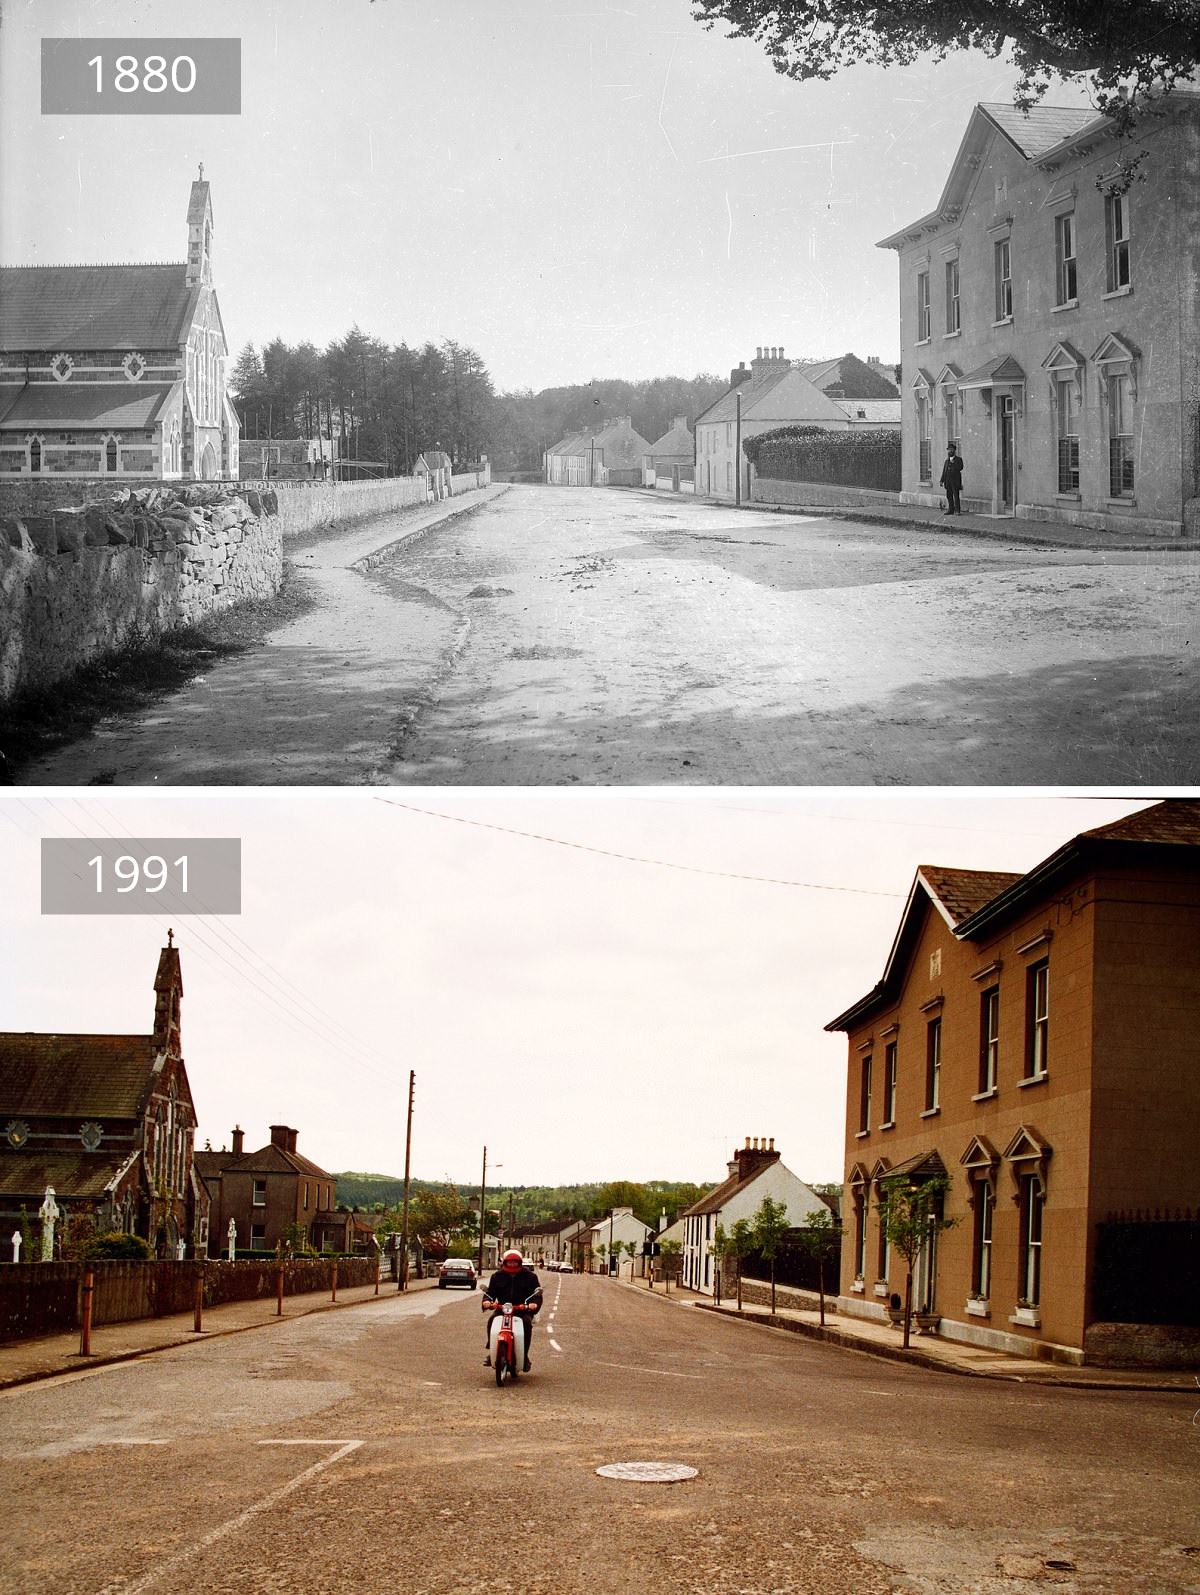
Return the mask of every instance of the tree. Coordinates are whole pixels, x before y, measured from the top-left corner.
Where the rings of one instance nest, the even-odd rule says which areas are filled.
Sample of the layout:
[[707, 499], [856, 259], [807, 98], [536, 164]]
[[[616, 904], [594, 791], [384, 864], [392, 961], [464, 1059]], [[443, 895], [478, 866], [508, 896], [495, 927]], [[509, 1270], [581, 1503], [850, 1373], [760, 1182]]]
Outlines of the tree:
[[595, 1254], [599, 1257], [601, 1264], [601, 1271], [607, 1272], [606, 1262], [607, 1248], [607, 1244], [601, 1241], [597, 1243], [594, 1249]]
[[639, 1243], [632, 1240], [627, 1240], [618, 1244], [628, 1257], [630, 1262], [630, 1272], [631, 1284], [633, 1280], [633, 1261], [640, 1249]]
[[903, 1311], [904, 1347], [910, 1346], [913, 1274], [916, 1262], [939, 1233], [954, 1226], [958, 1220], [943, 1217], [944, 1196], [949, 1187], [948, 1177], [943, 1174], [934, 1174], [922, 1182], [916, 1182], [909, 1175], [897, 1174], [880, 1180], [881, 1200], [876, 1208], [887, 1245], [905, 1259], [906, 1279]]
[[771, 1299], [771, 1313], [776, 1311], [776, 1258], [790, 1226], [788, 1221], [786, 1204], [765, 1195], [752, 1220], [752, 1232], [755, 1248], [770, 1265]]
[[715, 1227], [713, 1237], [708, 1247], [708, 1252], [715, 1262], [715, 1299], [718, 1306], [721, 1300], [723, 1267], [725, 1259], [731, 1248], [730, 1238], [723, 1224], [719, 1222]]
[[800, 1246], [817, 1262], [819, 1290], [819, 1322], [822, 1327], [825, 1323], [825, 1264], [839, 1247], [844, 1231], [831, 1210], [826, 1206], [810, 1214], [798, 1237]]
[[742, 1258], [754, 1248], [754, 1237], [753, 1226], [749, 1220], [743, 1218], [735, 1221], [730, 1230], [730, 1248], [736, 1260], [737, 1278], [737, 1304], [739, 1313], [742, 1309]]
[[467, 1226], [470, 1219], [470, 1213], [466, 1203], [454, 1186], [449, 1183], [441, 1187], [424, 1188], [416, 1192], [410, 1203], [409, 1234], [419, 1239], [423, 1247], [445, 1253], [450, 1245]]
[[666, 1290], [669, 1294], [671, 1271], [671, 1265], [674, 1259], [678, 1257], [682, 1249], [681, 1243], [674, 1239], [666, 1239], [659, 1243], [663, 1269], [663, 1276]]
[[[976, 49], [997, 57], [1007, 48], [1019, 73], [1013, 101], [1024, 110], [1042, 98], [1053, 80], [1087, 77], [1098, 113], [1112, 118], [1119, 138], [1132, 137], [1144, 111], [1153, 109], [1200, 61], [1200, 11], [1191, 0], [966, 0], [960, 5], [940, 0], [891, 0], [885, 4], [848, 0], [693, 0], [693, 15], [709, 29], [719, 20], [731, 25], [731, 36], [760, 42], [778, 72], [797, 80], [826, 79], [858, 61], [885, 66], [908, 65], [924, 54], [940, 60], [957, 50]], [[1139, 157], [1121, 163], [1129, 177]]]

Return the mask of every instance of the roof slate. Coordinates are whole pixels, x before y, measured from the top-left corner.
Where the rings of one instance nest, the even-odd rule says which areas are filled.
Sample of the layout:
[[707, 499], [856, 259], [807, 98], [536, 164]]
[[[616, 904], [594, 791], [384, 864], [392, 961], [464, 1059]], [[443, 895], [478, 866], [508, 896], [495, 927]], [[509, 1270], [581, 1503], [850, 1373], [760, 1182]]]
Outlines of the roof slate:
[[16, 267], [0, 268], [0, 350], [159, 349], [179, 346], [191, 321], [192, 300], [201, 290], [186, 283], [184, 264], [171, 264]]
[[921, 865], [918, 873], [934, 893], [956, 926], [1022, 877], [1018, 873], [959, 869], [928, 865]]
[[[130, 385], [122, 381], [120, 386], [113, 384], [32, 384], [18, 390], [10, 406], [0, 412], [0, 424], [11, 426], [82, 426], [140, 429], [151, 429], [180, 383]], [[0, 406], [4, 401], [0, 389]]]
[[1147, 843], [1163, 843], [1186, 846], [1200, 845], [1200, 799], [1169, 799], [1110, 824], [1080, 833], [1085, 837], [1108, 841], [1127, 841]]
[[1090, 125], [1105, 121], [1094, 110], [1059, 107], [1043, 105], [1031, 107], [1028, 112], [1019, 111], [1013, 104], [982, 103], [977, 107], [1010, 141], [1026, 158], [1036, 159]]
[[59, 1194], [68, 1193], [72, 1200], [87, 1199], [98, 1200], [108, 1186], [129, 1160], [130, 1150], [126, 1148], [117, 1153], [42, 1153], [37, 1151], [12, 1155], [0, 1155], [0, 1197], [11, 1199], [35, 1199], [39, 1207], [48, 1185]]
[[157, 1051], [151, 1036], [57, 1034], [0, 1032], [0, 1116], [9, 1114], [109, 1118], [136, 1118], [149, 1087]]

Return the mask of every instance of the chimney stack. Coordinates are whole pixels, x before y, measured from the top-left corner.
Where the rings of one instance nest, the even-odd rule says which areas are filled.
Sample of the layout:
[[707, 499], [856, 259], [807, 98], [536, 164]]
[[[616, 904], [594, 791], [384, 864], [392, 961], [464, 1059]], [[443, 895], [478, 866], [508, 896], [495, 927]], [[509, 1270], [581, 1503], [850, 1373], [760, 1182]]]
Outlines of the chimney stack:
[[243, 1155], [244, 1131], [239, 1127], [235, 1127], [232, 1133], [232, 1156], [239, 1157]]
[[774, 1138], [754, 1138], [746, 1137], [744, 1147], [735, 1153], [736, 1174], [743, 1181], [780, 1158], [780, 1153], [775, 1149]]
[[730, 386], [735, 387], [750, 380], [753, 374], [743, 360], [739, 366], [731, 371]]
[[287, 1126], [281, 1125], [271, 1125], [270, 1130], [270, 1140], [272, 1145], [288, 1151], [288, 1139], [290, 1132]]

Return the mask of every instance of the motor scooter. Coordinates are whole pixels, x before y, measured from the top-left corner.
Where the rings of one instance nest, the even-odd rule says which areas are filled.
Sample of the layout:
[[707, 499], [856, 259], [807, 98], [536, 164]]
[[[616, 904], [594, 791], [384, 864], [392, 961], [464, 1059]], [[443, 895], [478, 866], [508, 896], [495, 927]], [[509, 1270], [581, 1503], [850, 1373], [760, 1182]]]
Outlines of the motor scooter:
[[501, 1386], [508, 1378], [517, 1379], [525, 1361], [526, 1336], [524, 1316], [537, 1310], [533, 1302], [518, 1304], [509, 1303], [498, 1304], [485, 1299], [482, 1305], [483, 1310], [495, 1312], [489, 1331], [489, 1352], [497, 1386]]

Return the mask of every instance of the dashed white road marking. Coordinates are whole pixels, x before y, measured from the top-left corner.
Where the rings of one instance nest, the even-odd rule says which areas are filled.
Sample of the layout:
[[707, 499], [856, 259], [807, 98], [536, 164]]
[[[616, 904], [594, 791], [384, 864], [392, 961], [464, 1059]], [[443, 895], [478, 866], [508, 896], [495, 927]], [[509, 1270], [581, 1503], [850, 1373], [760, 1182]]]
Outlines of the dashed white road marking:
[[139, 1595], [166, 1575], [191, 1562], [198, 1553], [208, 1548], [273, 1506], [322, 1471], [330, 1467], [361, 1446], [363, 1441], [314, 1440], [286, 1441], [258, 1442], [265, 1445], [322, 1445], [339, 1447], [333, 1454], [313, 1464], [284, 1485], [273, 1491], [197, 1541], [151, 1569], [142, 1577], [128, 1583], [108, 1585], [99, 1595]]
[[560, 1352], [563, 1350], [556, 1340], [550, 1339], [549, 1343], [556, 1351]]

